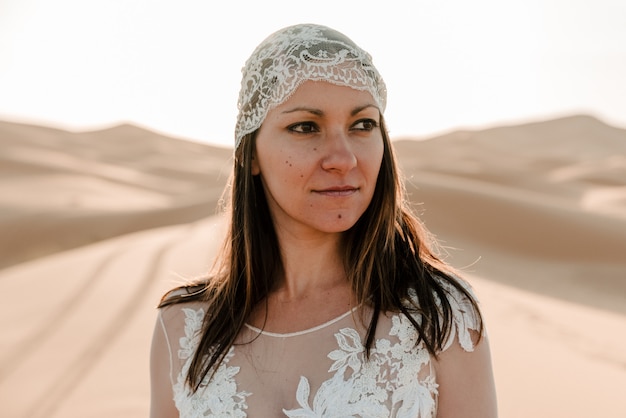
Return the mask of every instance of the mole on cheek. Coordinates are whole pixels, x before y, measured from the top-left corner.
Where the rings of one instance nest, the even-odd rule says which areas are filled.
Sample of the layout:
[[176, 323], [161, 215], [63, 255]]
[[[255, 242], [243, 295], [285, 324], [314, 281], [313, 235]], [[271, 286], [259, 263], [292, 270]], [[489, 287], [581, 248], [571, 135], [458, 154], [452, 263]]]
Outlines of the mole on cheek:
[[338, 214], [338, 219], [341, 219], [342, 217], [342, 215], [340, 214]]

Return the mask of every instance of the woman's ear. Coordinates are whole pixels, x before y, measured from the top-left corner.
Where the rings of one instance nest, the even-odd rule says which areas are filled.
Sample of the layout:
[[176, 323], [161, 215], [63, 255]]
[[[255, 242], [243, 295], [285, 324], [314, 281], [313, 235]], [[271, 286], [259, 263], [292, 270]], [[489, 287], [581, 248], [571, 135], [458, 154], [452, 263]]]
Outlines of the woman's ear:
[[251, 174], [254, 176], [260, 174], [261, 171], [259, 166], [257, 157], [255, 152], [252, 157], [251, 162]]

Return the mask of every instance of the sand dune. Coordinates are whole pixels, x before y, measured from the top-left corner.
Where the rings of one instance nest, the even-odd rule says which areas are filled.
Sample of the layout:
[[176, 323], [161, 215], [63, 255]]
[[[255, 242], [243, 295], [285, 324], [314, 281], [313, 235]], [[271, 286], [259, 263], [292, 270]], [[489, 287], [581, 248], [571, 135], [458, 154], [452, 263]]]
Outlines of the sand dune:
[[[129, 125], [88, 133], [70, 133], [49, 128], [0, 122], [0, 327], [0, 416], [14, 417], [146, 416], [148, 404], [148, 353], [157, 300], [163, 291], [187, 277], [200, 274], [208, 268], [224, 224], [214, 211], [227, 177], [232, 151], [166, 137]], [[466, 272], [482, 301], [491, 339], [501, 416], [623, 417], [626, 410], [623, 392], [626, 378], [626, 132], [585, 115], [473, 132], [457, 132], [424, 141], [396, 140], [395, 145], [403, 170], [409, 178], [407, 189], [422, 218], [448, 251], [449, 261]]]
[[42, 127], [0, 122], [0, 167], [3, 173], [0, 179], [0, 229], [4, 232], [0, 237], [0, 268], [56, 252], [127, 233], [154, 227], [193, 221], [213, 214], [229, 173], [232, 150], [165, 137], [130, 125], [124, 125], [101, 131], [73, 133]]

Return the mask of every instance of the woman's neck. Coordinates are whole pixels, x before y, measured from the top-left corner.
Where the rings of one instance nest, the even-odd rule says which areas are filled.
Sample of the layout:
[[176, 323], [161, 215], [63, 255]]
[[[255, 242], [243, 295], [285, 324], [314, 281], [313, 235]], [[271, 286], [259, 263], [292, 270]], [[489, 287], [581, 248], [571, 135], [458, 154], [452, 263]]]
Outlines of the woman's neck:
[[346, 284], [347, 280], [341, 248], [341, 234], [323, 234], [305, 239], [286, 236], [279, 236], [279, 242], [283, 268], [276, 280], [277, 285], [273, 291], [282, 294], [285, 299], [292, 300], [297, 300], [313, 293], [325, 292], [332, 288]]

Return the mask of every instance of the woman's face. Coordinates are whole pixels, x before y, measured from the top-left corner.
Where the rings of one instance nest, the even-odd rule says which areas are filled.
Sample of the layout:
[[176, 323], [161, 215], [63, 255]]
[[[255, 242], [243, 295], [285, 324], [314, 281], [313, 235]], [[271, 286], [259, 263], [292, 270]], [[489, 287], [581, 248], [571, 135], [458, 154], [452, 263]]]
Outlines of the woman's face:
[[321, 81], [305, 81], [287, 101], [269, 112], [257, 135], [256, 142], [256, 151], [252, 165], [252, 175], [260, 175], [270, 210], [277, 230], [297, 235], [342, 232], [352, 227], [368, 207], [374, 192], [384, 150], [382, 134], [380, 128], [380, 113], [370, 93]]

